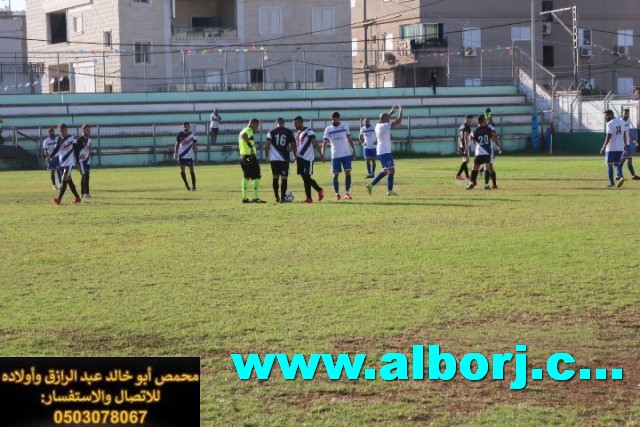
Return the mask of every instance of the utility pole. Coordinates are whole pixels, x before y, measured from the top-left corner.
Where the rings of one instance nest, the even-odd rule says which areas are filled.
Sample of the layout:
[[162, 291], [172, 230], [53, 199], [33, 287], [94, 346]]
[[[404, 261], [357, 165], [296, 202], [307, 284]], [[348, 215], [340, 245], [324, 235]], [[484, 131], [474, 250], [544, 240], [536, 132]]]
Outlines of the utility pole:
[[369, 88], [369, 76], [368, 53], [368, 27], [369, 23], [367, 21], [367, 0], [363, 0], [363, 15], [364, 45], [364, 66], [365, 84], [365, 88]]
[[532, 64], [531, 68], [532, 88], [532, 133], [531, 137], [532, 143], [532, 149], [537, 150], [539, 149], [537, 106], [537, 92], [536, 69], [537, 62], [536, 61], [536, 40], [535, 33], [536, 35], [535, 16], [535, 0], [531, 0], [531, 44], [531, 60]]

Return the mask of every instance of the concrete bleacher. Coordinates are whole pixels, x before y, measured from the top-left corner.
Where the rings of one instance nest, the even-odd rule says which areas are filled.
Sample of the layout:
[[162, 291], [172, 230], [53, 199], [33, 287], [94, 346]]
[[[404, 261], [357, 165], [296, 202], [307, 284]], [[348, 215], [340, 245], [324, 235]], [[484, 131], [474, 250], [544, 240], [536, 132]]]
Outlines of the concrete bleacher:
[[[415, 153], [442, 155], [454, 154], [457, 128], [467, 114], [476, 115], [491, 107], [497, 131], [508, 151], [526, 149], [531, 130], [530, 123], [531, 107], [514, 86], [492, 87], [456, 87], [438, 88], [438, 96], [432, 96], [430, 88], [408, 88], [215, 92], [81, 94], [3, 95], [0, 116], [4, 118], [6, 128], [14, 128], [31, 138], [15, 138], [18, 144], [29, 151], [36, 152], [40, 149], [36, 142], [45, 136], [47, 128], [66, 122], [74, 135], [84, 123], [92, 124], [96, 163], [105, 166], [154, 164], [171, 161], [171, 151], [182, 122], [188, 121], [199, 138], [200, 159], [204, 161], [236, 161], [237, 133], [254, 117], [263, 121], [256, 139], [259, 144], [264, 143], [266, 135], [277, 117], [284, 117], [289, 125], [294, 116], [301, 115], [320, 137], [333, 111], [340, 111], [342, 120], [350, 125], [352, 136], [356, 141], [362, 118], [368, 117], [375, 123], [379, 114], [397, 103], [403, 105], [405, 118], [402, 126], [393, 131], [393, 139], [399, 143], [398, 149]], [[208, 146], [208, 119], [213, 108], [218, 108], [223, 118], [217, 146]]]

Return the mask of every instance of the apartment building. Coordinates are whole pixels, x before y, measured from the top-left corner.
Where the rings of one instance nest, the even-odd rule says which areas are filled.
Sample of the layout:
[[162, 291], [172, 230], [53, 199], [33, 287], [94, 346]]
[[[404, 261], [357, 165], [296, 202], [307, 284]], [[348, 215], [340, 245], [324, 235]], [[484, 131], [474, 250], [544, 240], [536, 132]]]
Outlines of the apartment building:
[[[468, 0], [351, 0], [352, 33], [352, 53], [354, 72], [354, 87], [399, 87], [426, 86], [431, 72], [436, 71], [438, 85], [486, 85], [505, 84], [513, 80], [518, 58], [531, 54], [531, 2], [490, 0], [480, 2]], [[599, 0], [534, 0], [535, 28], [533, 32], [537, 61], [553, 74], [560, 90], [578, 88], [595, 93], [612, 92], [622, 95], [631, 94], [634, 86], [640, 83], [640, 47], [633, 29], [640, 15], [635, 0], [620, 0], [603, 6]]]
[[12, 12], [7, 5], [6, 9], [0, 9], [0, 95], [9, 94], [40, 93], [39, 78], [42, 73], [42, 64], [32, 64], [27, 61], [27, 51], [25, 38], [26, 32], [25, 12]]
[[350, 36], [350, 8], [344, 0], [317, 0], [312, 3], [292, 0], [45, 0], [27, 0], [28, 49], [30, 58], [45, 63], [43, 92], [101, 92], [227, 90], [303, 88], [335, 88], [352, 86]]

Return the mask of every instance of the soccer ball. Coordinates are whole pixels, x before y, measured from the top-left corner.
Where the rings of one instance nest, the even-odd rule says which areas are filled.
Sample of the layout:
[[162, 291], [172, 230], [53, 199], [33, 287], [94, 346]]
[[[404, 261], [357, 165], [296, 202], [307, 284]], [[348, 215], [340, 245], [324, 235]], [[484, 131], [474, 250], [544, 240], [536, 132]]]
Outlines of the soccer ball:
[[293, 202], [294, 198], [294, 194], [290, 191], [288, 191], [285, 193], [284, 200], [287, 202]]

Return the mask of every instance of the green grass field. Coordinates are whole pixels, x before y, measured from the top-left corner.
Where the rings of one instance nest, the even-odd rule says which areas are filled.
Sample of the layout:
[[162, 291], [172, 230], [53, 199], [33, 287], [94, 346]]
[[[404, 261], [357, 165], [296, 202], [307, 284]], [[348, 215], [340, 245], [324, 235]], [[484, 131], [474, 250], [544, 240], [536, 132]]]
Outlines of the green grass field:
[[[365, 162], [355, 162], [353, 201], [333, 201], [328, 162], [317, 166], [315, 177], [329, 195], [322, 203], [303, 204], [302, 181], [294, 175], [289, 186], [297, 196], [294, 204], [240, 204], [240, 168], [236, 165], [205, 165], [197, 167], [198, 191], [190, 194], [183, 187], [177, 167], [92, 170], [92, 201], [72, 206], [69, 191], [60, 207], [51, 203], [54, 196], [46, 171], [2, 172], [0, 192], [0, 342], [2, 355], [129, 356], [201, 356], [201, 425], [513, 425], [640, 425], [640, 308], [638, 214], [640, 206], [640, 182], [628, 180], [621, 189], [606, 189], [606, 168], [600, 157], [500, 157], [497, 163], [499, 191], [466, 190], [452, 179], [460, 163], [457, 158], [397, 160], [396, 198], [387, 197], [383, 180], [370, 197], [364, 188]], [[458, 357], [473, 351], [484, 354], [513, 352], [517, 343], [528, 344], [529, 367], [542, 367], [548, 356], [558, 351], [573, 354], [577, 367], [623, 367], [624, 381], [532, 381], [524, 391], [509, 390], [510, 380], [470, 382], [458, 377], [452, 381], [331, 381], [320, 373], [314, 381], [285, 381], [275, 372], [269, 381], [237, 379], [230, 353], [368, 353], [367, 366], [380, 366], [379, 357], [388, 352], [410, 353], [412, 344], [438, 344]], [[273, 201], [269, 168], [263, 164], [262, 198]]]

